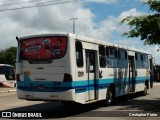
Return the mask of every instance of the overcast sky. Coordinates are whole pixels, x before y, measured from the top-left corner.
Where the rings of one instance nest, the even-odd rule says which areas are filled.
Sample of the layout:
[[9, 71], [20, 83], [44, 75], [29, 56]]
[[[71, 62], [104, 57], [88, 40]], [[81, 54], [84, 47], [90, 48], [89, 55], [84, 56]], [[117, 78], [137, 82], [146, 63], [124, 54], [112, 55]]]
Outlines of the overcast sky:
[[[160, 53], [157, 52], [158, 46], [144, 46], [142, 41], [138, 38], [133, 38], [121, 37], [122, 33], [129, 30], [129, 27], [126, 25], [119, 25], [120, 21], [127, 16], [131, 15], [135, 16], [139, 15], [148, 14], [150, 13], [148, 6], [142, 3], [147, 0], [0, 0], [0, 31], [1, 38], [0, 43], [0, 49], [4, 49], [13, 46], [17, 46], [16, 40], [16, 36], [24, 36], [44, 33], [61, 32], [68, 32], [72, 33], [72, 21], [68, 20], [74, 17], [78, 18], [76, 21], [76, 34], [96, 38], [102, 40], [120, 44], [135, 48], [137, 48], [151, 52], [156, 59], [156, 63], [160, 63]], [[18, 8], [35, 6], [39, 5], [48, 5], [46, 6], [37, 7], [22, 9]], [[12, 10], [6, 10], [10, 8]], [[17, 10], [13, 10], [17, 8]]]

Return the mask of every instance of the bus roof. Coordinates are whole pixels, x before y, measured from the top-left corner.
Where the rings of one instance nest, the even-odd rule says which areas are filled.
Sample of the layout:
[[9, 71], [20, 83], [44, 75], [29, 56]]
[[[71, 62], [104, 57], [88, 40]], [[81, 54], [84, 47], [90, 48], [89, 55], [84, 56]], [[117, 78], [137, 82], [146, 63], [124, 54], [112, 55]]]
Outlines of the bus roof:
[[113, 43], [106, 41], [96, 39], [83, 36], [80, 36], [75, 34], [63, 32], [55, 32], [57, 33], [46, 34], [32, 35], [30, 36], [20, 37], [20, 40], [25, 39], [27, 39], [35, 37], [40, 37], [44, 36], [42, 37], [53, 36], [70, 36], [81, 41], [83, 41], [97, 44], [101, 45], [105, 45], [107, 46], [120, 48], [129, 50], [130, 51], [140, 52], [148, 54], [152, 55], [151, 54], [151, 53], [145, 51], [140, 49], [133, 48], [126, 46], [118, 44]]
[[[87, 42], [89, 42], [101, 45], [105, 45], [111, 47], [115, 47], [129, 50], [130, 51], [140, 52], [143, 53], [151, 55], [152, 54], [148, 52], [143, 50], [130, 47], [118, 44], [112, 43], [107, 41], [99, 40], [92, 38], [81, 36], [76, 35], [76, 39]], [[73, 34], [69, 34], [72, 35], [73, 37]]]
[[27, 36], [21, 37], [19, 38], [20, 40], [25, 39], [27, 39], [35, 37], [41, 37], [54, 36], [67, 36], [71, 33], [59, 32], [55, 32], [57, 33], [44, 34], [40, 34]]

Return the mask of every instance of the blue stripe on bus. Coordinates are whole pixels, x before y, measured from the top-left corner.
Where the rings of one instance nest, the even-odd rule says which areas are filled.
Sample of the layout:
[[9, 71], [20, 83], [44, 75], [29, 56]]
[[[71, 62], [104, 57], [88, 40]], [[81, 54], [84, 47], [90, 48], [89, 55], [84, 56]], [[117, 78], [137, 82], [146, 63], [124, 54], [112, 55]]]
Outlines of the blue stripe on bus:
[[[111, 83], [113, 83], [117, 86], [124, 86], [129, 84], [129, 78], [116, 79], [112, 78], [102, 79], [98, 79], [94, 81], [94, 80], [75, 81], [71, 82], [60, 82], [42, 81], [31, 81], [29, 77], [24, 73], [24, 81], [18, 82], [17, 83], [17, 88], [21, 90], [29, 91], [46, 92], [60, 92], [69, 90], [74, 89], [76, 93], [80, 93], [92, 90], [98, 90], [108, 88]], [[144, 83], [146, 79], [146, 77], [135, 77], [133, 81], [130, 83], [137, 84]], [[88, 83], [89, 81], [89, 85]], [[95, 81], [95, 85], [94, 83]]]

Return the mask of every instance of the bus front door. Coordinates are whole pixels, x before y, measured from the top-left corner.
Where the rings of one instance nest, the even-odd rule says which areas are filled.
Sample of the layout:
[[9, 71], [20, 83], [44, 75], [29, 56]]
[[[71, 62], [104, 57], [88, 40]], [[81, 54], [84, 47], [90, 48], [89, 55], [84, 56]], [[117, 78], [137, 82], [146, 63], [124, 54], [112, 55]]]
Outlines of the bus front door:
[[96, 73], [95, 75], [96, 69], [95, 71], [96, 65], [96, 52], [91, 50], [87, 50], [85, 51], [86, 55], [86, 70], [88, 82], [87, 89], [88, 93], [87, 91], [86, 96], [87, 96], [86, 99], [87, 97], [86, 101], [95, 100], [96, 98], [96, 91], [95, 89], [96, 85], [95, 87], [96, 79]]
[[129, 62], [129, 92], [135, 92], [135, 81], [136, 73], [135, 69], [134, 56], [128, 56]]

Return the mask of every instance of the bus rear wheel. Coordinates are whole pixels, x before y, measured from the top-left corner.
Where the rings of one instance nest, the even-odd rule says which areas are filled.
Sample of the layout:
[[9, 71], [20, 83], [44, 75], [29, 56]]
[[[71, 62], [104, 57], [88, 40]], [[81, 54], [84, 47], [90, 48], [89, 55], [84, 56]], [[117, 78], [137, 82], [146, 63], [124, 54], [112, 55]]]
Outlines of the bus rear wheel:
[[113, 104], [113, 98], [114, 98], [112, 89], [110, 87], [107, 91], [106, 98], [106, 105], [109, 106]]
[[147, 86], [145, 86], [144, 89], [144, 91], [142, 91], [142, 95], [145, 96], [147, 95]]

